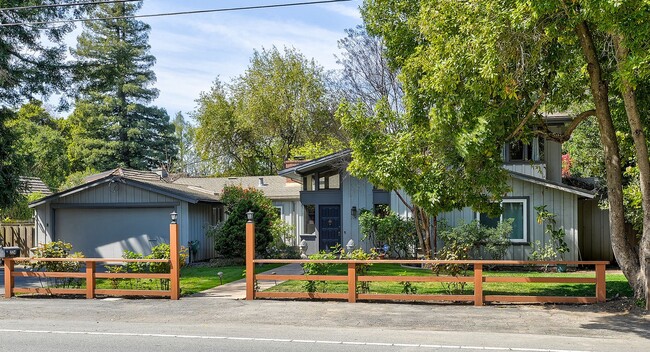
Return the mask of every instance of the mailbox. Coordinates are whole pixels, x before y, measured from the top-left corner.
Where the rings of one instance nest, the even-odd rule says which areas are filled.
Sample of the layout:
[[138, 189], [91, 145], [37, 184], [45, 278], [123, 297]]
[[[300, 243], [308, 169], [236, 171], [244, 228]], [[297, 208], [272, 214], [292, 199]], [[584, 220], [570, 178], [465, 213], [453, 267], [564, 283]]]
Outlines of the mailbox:
[[20, 255], [20, 248], [18, 247], [0, 247], [0, 258], [19, 257]]

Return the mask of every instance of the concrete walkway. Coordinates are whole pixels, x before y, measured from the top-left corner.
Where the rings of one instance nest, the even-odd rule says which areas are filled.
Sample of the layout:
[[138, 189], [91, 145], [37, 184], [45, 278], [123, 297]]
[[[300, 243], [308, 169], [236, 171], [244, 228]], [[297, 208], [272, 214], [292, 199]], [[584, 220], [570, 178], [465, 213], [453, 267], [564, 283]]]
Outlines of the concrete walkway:
[[[191, 295], [191, 297], [207, 297], [229, 299], [245, 299], [246, 293], [246, 282], [244, 278], [239, 280], [222, 285]], [[289, 264], [267, 271], [263, 272], [263, 274], [292, 275], [303, 275], [304, 273], [301, 264]], [[258, 281], [259, 289], [261, 291], [265, 290], [283, 282], [284, 281], [262, 281]]]

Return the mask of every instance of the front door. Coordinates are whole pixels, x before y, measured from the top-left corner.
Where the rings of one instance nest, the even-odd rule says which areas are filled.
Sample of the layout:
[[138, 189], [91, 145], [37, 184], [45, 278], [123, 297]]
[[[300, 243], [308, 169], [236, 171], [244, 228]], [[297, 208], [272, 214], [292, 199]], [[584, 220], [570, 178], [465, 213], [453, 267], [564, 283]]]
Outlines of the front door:
[[319, 205], [319, 251], [322, 250], [330, 251], [335, 245], [341, 243], [341, 236], [340, 205]]

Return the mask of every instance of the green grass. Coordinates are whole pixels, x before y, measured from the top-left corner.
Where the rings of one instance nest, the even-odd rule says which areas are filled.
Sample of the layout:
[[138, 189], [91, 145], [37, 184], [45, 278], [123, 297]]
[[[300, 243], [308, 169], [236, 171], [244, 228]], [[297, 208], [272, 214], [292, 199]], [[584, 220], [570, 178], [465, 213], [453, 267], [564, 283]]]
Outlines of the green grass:
[[[180, 283], [182, 295], [190, 295], [196, 293], [224, 284], [243, 279], [244, 266], [206, 267], [194, 266], [182, 267]], [[155, 279], [129, 280], [120, 279], [117, 282], [119, 289], [161, 290], [160, 281]], [[111, 289], [115, 288], [113, 283], [107, 279], [97, 280], [97, 288], [102, 289]], [[276, 268], [282, 264], [265, 264], [256, 266], [256, 273], [262, 272]], [[217, 273], [223, 272], [223, 280], [221, 283]]]
[[[483, 287], [485, 295], [514, 295], [569, 296], [595, 296], [595, 284], [565, 284], [543, 283], [484, 283]], [[396, 264], [374, 264], [369, 269], [368, 275], [378, 276], [382, 275], [391, 276], [428, 276], [434, 274], [429, 270], [402, 267]], [[594, 272], [558, 273], [547, 273], [532, 271], [521, 272], [517, 271], [484, 271], [484, 276], [494, 276], [541, 277], [545, 276], [558, 277], [595, 277]], [[606, 278], [607, 284], [607, 297], [613, 297], [617, 295], [631, 297], [633, 293], [625, 277], [621, 274], [608, 274]], [[402, 293], [405, 285], [395, 282], [370, 282], [370, 293]], [[448, 289], [444, 287], [442, 283], [422, 283], [414, 282], [410, 286], [417, 289], [417, 294], [446, 294], [450, 293]], [[305, 281], [287, 281], [268, 290], [278, 292], [305, 292], [304, 287]], [[318, 292], [347, 293], [347, 282], [340, 281], [336, 282], [332, 281], [327, 284], [318, 284]], [[328, 273], [332, 275], [347, 275], [347, 267], [343, 265], [334, 265]], [[468, 282], [462, 290], [458, 290], [455, 294], [473, 294], [473, 284]], [[473, 271], [468, 271], [466, 276], [473, 276]]]

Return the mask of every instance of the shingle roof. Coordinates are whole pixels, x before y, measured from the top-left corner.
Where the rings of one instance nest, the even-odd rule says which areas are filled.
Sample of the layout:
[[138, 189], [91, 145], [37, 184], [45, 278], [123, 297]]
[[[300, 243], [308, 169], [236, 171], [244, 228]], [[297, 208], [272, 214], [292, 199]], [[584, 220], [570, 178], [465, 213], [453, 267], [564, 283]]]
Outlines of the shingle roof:
[[200, 187], [220, 194], [225, 186], [240, 186], [244, 188], [254, 188], [260, 190], [269, 198], [273, 200], [288, 199], [299, 199], [302, 185], [294, 182], [287, 182], [287, 178], [280, 176], [270, 175], [272, 176], [257, 176], [235, 177], [205, 178], [194, 178], [190, 177], [180, 178], [174, 181], [174, 184], [196, 187]]
[[40, 193], [46, 196], [51, 195], [52, 191], [49, 188], [40, 178], [36, 177], [30, 177], [20, 176], [20, 182], [24, 185], [20, 193], [26, 195], [34, 193]]

